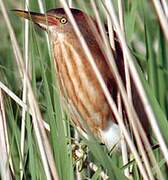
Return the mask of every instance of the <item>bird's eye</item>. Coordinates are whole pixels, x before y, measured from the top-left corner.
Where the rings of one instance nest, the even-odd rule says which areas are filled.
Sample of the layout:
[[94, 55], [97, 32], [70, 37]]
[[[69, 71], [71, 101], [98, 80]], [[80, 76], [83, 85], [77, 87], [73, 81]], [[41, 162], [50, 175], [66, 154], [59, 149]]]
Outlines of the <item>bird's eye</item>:
[[67, 19], [64, 17], [63, 16], [60, 20], [61, 24], [66, 24], [67, 23]]

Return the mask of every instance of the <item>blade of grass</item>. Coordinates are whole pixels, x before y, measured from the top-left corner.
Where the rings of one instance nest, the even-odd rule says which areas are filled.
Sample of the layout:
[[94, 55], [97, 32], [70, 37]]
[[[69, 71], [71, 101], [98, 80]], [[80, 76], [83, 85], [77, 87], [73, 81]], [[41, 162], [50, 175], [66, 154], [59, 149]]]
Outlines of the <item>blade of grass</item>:
[[167, 69], [168, 69], [168, 64], [167, 55], [166, 50], [167, 52], [166, 46], [166, 42], [165, 42], [163, 34], [160, 28], [159, 28], [158, 32], [159, 40], [159, 48], [157, 56], [158, 73], [159, 96], [159, 101], [160, 105], [164, 112], [168, 115], [168, 109], [165, 107], [167, 107], [166, 100], [166, 96], [168, 85], [167, 81], [168, 81], [167, 75], [165, 74], [164, 70]]
[[[45, 94], [47, 98], [45, 102], [46, 102], [46, 116], [50, 125], [51, 129], [50, 131], [51, 135], [51, 140], [53, 145], [53, 149], [55, 157], [58, 160], [55, 162], [59, 162], [57, 165], [59, 171], [59, 175], [61, 179], [73, 179], [72, 167], [71, 166], [71, 161], [68, 150], [67, 141], [68, 143], [67, 135], [64, 123], [65, 123], [62, 116], [62, 111], [60, 107], [59, 108], [60, 100], [59, 102], [58, 92], [54, 89], [58, 88], [54, 88], [56, 83], [55, 80], [55, 70], [53, 62], [53, 60], [48, 57], [50, 66], [46, 69], [45, 69], [43, 60], [44, 62], [47, 59], [43, 59], [41, 50], [40, 49], [39, 45], [38, 45], [36, 36], [35, 35], [33, 39], [34, 41], [35, 47], [37, 48], [37, 52], [40, 62], [42, 78], [43, 79], [44, 93]], [[51, 81], [49, 81], [47, 75], [51, 77]], [[57, 101], [52, 101], [53, 96], [56, 97], [53, 99]], [[58, 109], [54, 111], [54, 107], [58, 108]], [[49, 73], [46, 72], [49, 67]], [[52, 83], [48, 85], [48, 82]], [[51, 91], [53, 95], [52, 95], [51, 97]]]

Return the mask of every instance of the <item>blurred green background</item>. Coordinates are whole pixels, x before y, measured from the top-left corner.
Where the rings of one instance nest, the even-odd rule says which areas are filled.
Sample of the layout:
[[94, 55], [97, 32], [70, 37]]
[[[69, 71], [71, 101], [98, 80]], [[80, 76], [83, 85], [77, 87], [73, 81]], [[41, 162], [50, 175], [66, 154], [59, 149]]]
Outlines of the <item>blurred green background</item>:
[[[150, 101], [158, 120], [158, 123], [165, 139], [168, 143], [168, 136], [167, 132], [168, 128], [167, 120], [168, 114], [168, 67], [167, 44], [154, 9], [150, 1], [138, 0], [124, 0], [124, 19], [127, 43], [133, 56], [138, 64], [139, 72]], [[69, 121], [68, 115], [61, 109], [59, 95], [53, 67], [53, 62], [48, 51], [45, 34], [36, 26], [30, 23], [29, 32], [29, 61], [30, 75], [32, 82], [32, 86], [38, 102], [40, 109], [45, 120], [50, 124], [51, 130], [48, 134], [57, 168], [60, 179], [67, 180], [75, 179], [75, 166], [76, 162], [73, 158], [72, 139], [74, 135], [74, 131]], [[122, 158], [118, 152], [109, 157], [107, 149], [96, 141], [93, 137], [93, 141], [79, 140], [79, 146], [87, 144], [89, 148], [87, 158], [96, 164], [99, 169], [95, 172], [89, 170], [84, 166], [81, 172], [82, 179], [92, 178], [93, 180], [100, 179], [100, 173], [102, 169], [106, 172], [110, 179], [126, 179], [123, 175]], [[22, 97], [22, 82], [17, 68], [9, 34], [7, 30], [5, 22], [0, 11], [0, 73], [1, 81], [14, 92], [17, 96]], [[19, 167], [20, 155], [20, 146], [21, 108], [9, 97], [4, 93], [10, 145], [10, 153], [14, 167], [14, 179], [19, 179], [20, 173]], [[29, 114], [26, 115], [26, 126], [25, 149], [23, 162], [24, 168], [24, 179], [45, 179], [45, 175], [31, 122], [31, 118]], [[24, 9], [25, 2], [18, 0], [6, 0], [5, 4], [22, 53], [24, 54], [25, 49], [24, 34], [24, 21], [14, 15], [11, 9]], [[77, 0], [73, 2], [74, 7], [81, 9], [94, 16], [89, 0], [81, 1]], [[158, 163], [162, 171], [164, 178], [168, 179], [168, 174], [166, 170], [165, 163], [159, 149], [154, 151]], [[43, 0], [44, 10], [52, 8], [60, 7], [58, 0]], [[134, 179], [142, 179], [134, 161], [127, 166], [133, 165], [133, 175]], [[29, 10], [39, 12], [38, 1], [30, 0]], [[104, 13], [101, 1], [96, 1], [103, 21], [106, 23], [106, 19]], [[117, 1], [114, 1], [117, 13]], [[155, 137], [152, 141], [156, 142]]]

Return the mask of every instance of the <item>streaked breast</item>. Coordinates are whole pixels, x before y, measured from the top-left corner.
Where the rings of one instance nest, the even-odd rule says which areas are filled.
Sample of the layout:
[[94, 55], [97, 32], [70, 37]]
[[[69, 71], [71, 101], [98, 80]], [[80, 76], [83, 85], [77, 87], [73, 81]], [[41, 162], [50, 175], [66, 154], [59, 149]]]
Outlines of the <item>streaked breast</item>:
[[[99, 129], [105, 128], [109, 119], [111, 115], [111, 111], [100, 86], [94, 73], [93, 72], [91, 67], [85, 56], [83, 51], [79, 43], [78, 46], [67, 41], [61, 37], [54, 45], [54, 55], [56, 63], [58, 75], [59, 82], [62, 95], [66, 99], [67, 103], [71, 104], [72, 109], [76, 108], [75, 109], [82, 117], [87, 123], [90, 128], [95, 132]], [[82, 126], [80, 122], [74, 112], [72, 119], [73, 118], [76, 124], [77, 121], [78, 126]]]

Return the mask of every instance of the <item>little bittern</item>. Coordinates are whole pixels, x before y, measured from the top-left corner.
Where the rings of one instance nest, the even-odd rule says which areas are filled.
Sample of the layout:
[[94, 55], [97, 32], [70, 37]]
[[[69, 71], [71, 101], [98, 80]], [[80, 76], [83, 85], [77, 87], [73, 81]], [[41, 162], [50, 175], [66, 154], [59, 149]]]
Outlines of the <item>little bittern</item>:
[[[57, 75], [62, 96], [70, 110], [71, 118], [75, 125], [86, 131], [80, 118], [82, 118], [87, 123], [94, 135], [100, 138], [101, 141], [106, 144], [108, 148], [112, 147], [120, 140], [120, 130], [107, 101], [101, 87], [91, 66], [88, 61], [84, 51], [65, 12], [63, 8], [59, 8], [57, 9], [51, 9], [45, 14], [30, 12], [19, 10], [15, 10], [16, 14], [27, 19], [31, 20], [40, 27], [48, 32], [50, 40], [52, 44], [54, 56], [57, 71]], [[91, 52], [97, 66], [114, 100], [117, 100], [117, 86], [115, 81], [106, 62], [105, 57], [103, 53], [92, 29], [89, 23], [91, 19], [95, 25], [96, 23], [92, 18], [80, 10], [74, 9], [70, 9], [86, 42]], [[119, 71], [123, 78], [124, 69], [121, 50], [118, 42], [116, 42], [116, 51], [115, 55], [116, 61]], [[135, 101], [135, 108], [137, 112], [142, 120], [142, 124], [146, 123], [144, 120], [145, 118], [141, 103], [137, 98], [137, 92], [134, 86], [133, 88], [133, 101]]]

